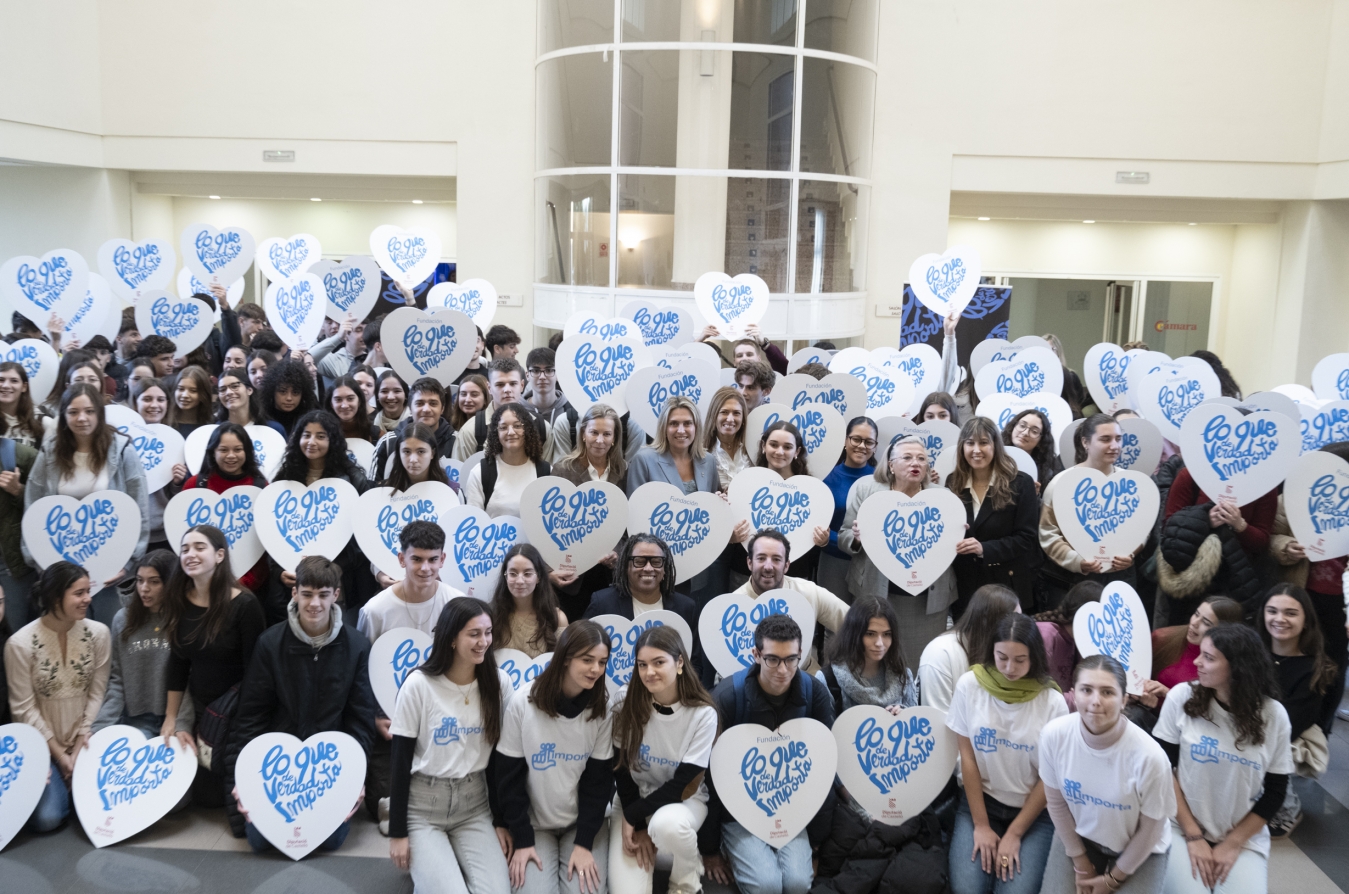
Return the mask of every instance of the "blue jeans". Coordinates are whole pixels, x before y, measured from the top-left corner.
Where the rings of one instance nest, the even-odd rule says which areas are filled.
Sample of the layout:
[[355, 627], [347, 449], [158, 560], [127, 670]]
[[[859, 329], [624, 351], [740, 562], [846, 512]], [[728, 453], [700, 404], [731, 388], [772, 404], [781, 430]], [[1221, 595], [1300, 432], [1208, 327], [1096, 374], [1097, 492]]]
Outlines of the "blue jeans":
[[[252, 823], [247, 823], [245, 831], [247, 840], [254, 853], [263, 853], [273, 849], [272, 845], [255, 827]], [[344, 842], [350, 830], [350, 821], [341, 824], [316, 850], [323, 851], [334, 851], [340, 848]]]
[[26, 827], [31, 831], [42, 833], [53, 831], [64, 823], [70, 812], [69, 790], [56, 762], [52, 761], [50, 765], [50, 778]]
[[781, 848], [776, 850], [735, 822], [725, 822], [722, 827], [723, 851], [731, 867], [735, 882], [742, 894], [808, 894], [813, 880], [812, 851], [807, 832], [803, 831]]
[[1019, 858], [1020, 870], [1011, 881], [998, 880], [996, 873], [985, 873], [978, 860], [970, 860], [974, 847], [974, 825], [967, 798], [962, 792], [957, 808], [955, 823], [949, 854], [950, 887], [953, 894], [1037, 894], [1040, 890], [1050, 846], [1054, 838], [1054, 827], [1047, 811], [1043, 811], [1027, 830], [1021, 841]]

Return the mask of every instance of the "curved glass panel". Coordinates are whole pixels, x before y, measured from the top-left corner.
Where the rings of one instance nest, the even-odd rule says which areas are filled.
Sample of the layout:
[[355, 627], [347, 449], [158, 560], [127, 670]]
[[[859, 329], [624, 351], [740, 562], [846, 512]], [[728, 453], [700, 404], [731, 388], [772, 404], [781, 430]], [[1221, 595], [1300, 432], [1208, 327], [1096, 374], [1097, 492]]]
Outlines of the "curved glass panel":
[[539, 169], [610, 164], [612, 140], [612, 52], [557, 57], [536, 66], [536, 132], [537, 150], [536, 165]]
[[810, 0], [806, 5], [804, 46], [808, 48], [846, 54], [874, 63], [879, 9], [878, 0]]
[[538, 51], [540, 55], [556, 50], [574, 46], [610, 43], [614, 41], [614, 0], [543, 0], [538, 5]]
[[735, 52], [733, 56], [730, 119], [730, 147], [727, 164], [730, 169], [790, 171], [794, 111], [795, 57], [772, 54]]
[[822, 173], [867, 178], [870, 172], [875, 82], [875, 73], [861, 66], [805, 57], [802, 83], [800, 168], [802, 172]]
[[870, 188], [846, 183], [802, 180], [799, 185], [797, 229], [796, 293], [851, 292], [865, 290], [866, 223], [868, 219]]
[[610, 192], [610, 174], [562, 176], [536, 179], [535, 281], [540, 283], [594, 286], [609, 286]]

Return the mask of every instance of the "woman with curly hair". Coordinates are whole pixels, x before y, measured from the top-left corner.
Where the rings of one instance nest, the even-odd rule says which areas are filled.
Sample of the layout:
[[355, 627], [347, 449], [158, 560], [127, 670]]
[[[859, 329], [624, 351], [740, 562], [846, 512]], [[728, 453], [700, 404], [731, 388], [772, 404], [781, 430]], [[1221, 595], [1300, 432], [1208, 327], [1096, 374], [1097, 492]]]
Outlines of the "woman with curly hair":
[[1042, 492], [1052, 478], [1064, 469], [1055, 444], [1051, 425], [1047, 415], [1038, 409], [1029, 409], [1016, 414], [1002, 430], [1001, 436], [1004, 446], [1015, 446], [1027, 452], [1035, 462], [1037, 470], [1037, 490]]
[[1267, 891], [1270, 836], [1266, 825], [1281, 807], [1294, 767], [1290, 746], [1290, 724], [1287, 712], [1279, 702], [1280, 692], [1271, 660], [1255, 631], [1241, 624], [1220, 624], [1204, 634], [1195, 663], [1199, 679], [1178, 685], [1169, 691], [1154, 733], [1177, 772], [1177, 809], [1172, 831], [1186, 842], [1188, 860], [1173, 853], [1167, 868], [1167, 891], [1186, 894], [1210, 891]]
[[464, 494], [468, 504], [484, 511], [491, 517], [520, 515], [520, 495], [530, 482], [550, 474], [550, 464], [543, 459], [543, 444], [531, 415], [523, 405], [513, 402], [497, 407], [488, 426], [487, 440], [482, 461], [472, 469], [464, 486]]
[[263, 415], [279, 423], [289, 437], [294, 433], [297, 421], [311, 412], [320, 408], [310, 373], [304, 363], [292, 358], [278, 361], [269, 367], [262, 381], [260, 402]]

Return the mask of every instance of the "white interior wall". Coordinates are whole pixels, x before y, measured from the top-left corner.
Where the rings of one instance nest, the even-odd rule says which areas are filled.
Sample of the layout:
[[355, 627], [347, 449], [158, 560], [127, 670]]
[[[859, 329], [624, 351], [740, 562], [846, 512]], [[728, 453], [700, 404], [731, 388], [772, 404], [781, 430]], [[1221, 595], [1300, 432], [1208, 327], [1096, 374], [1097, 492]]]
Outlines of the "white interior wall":
[[108, 238], [130, 236], [130, 179], [126, 172], [97, 169], [15, 165], [0, 165], [0, 260], [22, 254], [40, 255], [57, 247], [68, 247], [80, 252], [91, 266], [95, 266], [97, 249]]

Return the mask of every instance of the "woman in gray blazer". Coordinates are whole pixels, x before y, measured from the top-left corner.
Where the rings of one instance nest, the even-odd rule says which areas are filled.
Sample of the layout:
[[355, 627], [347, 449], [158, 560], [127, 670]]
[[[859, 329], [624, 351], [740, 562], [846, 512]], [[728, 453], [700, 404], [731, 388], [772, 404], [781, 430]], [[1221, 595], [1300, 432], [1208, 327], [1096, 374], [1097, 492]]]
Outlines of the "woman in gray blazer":
[[839, 548], [852, 556], [847, 582], [854, 600], [869, 596], [888, 599], [900, 620], [898, 633], [907, 663], [914, 670], [926, 644], [945, 631], [948, 606], [958, 597], [954, 571], [949, 567], [930, 588], [913, 597], [889, 581], [867, 556], [863, 544], [865, 536], [857, 524], [857, 516], [862, 504], [873, 494], [892, 489], [913, 497], [929, 483], [930, 465], [926, 448], [920, 439], [910, 436], [893, 440], [873, 476], [859, 478], [850, 489], [845, 514], [838, 535]]
[[697, 405], [686, 396], [674, 396], [667, 401], [660, 416], [652, 445], [640, 449], [634, 458], [628, 471], [627, 492], [629, 496], [640, 486], [650, 481], [662, 481], [681, 489], [685, 494], [700, 491], [715, 493], [723, 490], [714, 456], [708, 453], [701, 437], [699, 411]]

